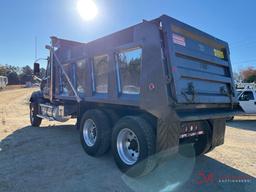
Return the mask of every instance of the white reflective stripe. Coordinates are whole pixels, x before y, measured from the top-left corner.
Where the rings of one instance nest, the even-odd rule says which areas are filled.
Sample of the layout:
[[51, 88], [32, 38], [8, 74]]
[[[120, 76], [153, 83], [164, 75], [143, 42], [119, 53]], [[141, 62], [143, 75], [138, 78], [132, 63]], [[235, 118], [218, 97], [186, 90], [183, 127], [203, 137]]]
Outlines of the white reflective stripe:
[[179, 136], [180, 139], [188, 137], [192, 137], [197, 135], [201, 135], [205, 133], [202, 131], [197, 131], [199, 132], [195, 132], [182, 134]]

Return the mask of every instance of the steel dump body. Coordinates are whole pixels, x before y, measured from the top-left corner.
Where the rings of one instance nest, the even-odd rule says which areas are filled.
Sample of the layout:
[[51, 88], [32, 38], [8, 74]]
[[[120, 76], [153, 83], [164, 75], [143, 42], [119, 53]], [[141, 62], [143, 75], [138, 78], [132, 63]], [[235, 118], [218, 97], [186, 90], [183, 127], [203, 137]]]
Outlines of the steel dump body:
[[[52, 44], [59, 49], [55, 50], [53, 77], [53, 98], [63, 100], [77, 100], [76, 93], [83, 102], [92, 102], [115, 105], [135, 107], [148, 112], [159, 118], [170, 114], [173, 118], [181, 120], [195, 120], [213, 118], [219, 118], [236, 114], [237, 102], [235, 97], [231, 65], [229, 55], [229, 48], [227, 43], [209, 35], [192, 27], [167, 16], [162, 16], [154, 20], [144, 22], [113, 34], [88, 43], [78, 43], [71, 41], [58, 39]], [[142, 51], [141, 58], [139, 85], [140, 94], [129, 94], [121, 92], [120, 70], [118, 65], [117, 56], [120, 52], [134, 49], [139, 47]], [[95, 58], [100, 56], [107, 56], [108, 60], [108, 65], [105, 71], [99, 72], [107, 74], [107, 83], [100, 88], [106, 92], [102, 93], [97, 93], [95, 85], [94, 66]], [[67, 91], [63, 94], [61, 90], [63, 86], [63, 77], [61, 77], [62, 71], [60, 65], [62, 65], [73, 87], [77, 93], [72, 90], [70, 85], [66, 86]], [[82, 82], [79, 88], [83, 90], [81, 94], [78, 89], [78, 80]], [[78, 67], [79, 61], [82, 66]]]
[[[192, 28], [187, 27], [181, 24], [178, 27], [177, 24], [171, 24], [172, 27], [173, 41], [170, 45], [170, 61], [172, 64], [172, 69], [177, 72], [173, 72], [176, 95], [175, 93], [178, 103], [188, 103], [192, 102], [197, 103], [231, 103], [230, 99], [235, 99], [232, 89], [233, 88], [232, 73], [229, 57], [228, 45], [226, 43], [216, 39]], [[214, 55], [215, 50], [222, 50], [224, 58], [222, 59]], [[176, 34], [178, 34], [184, 37], [184, 43], [179, 41]], [[191, 85], [195, 92], [195, 97], [190, 99], [191, 95], [193, 94], [193, 90], [189, 91], [189, 86]], [[188, 98], [183, 96], [187, 94]]]

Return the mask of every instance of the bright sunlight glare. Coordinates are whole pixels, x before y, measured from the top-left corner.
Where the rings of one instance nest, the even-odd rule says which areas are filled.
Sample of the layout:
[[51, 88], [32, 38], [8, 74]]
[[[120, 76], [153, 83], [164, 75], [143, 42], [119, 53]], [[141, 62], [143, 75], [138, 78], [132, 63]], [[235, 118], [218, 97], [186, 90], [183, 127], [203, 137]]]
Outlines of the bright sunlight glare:
[[94, 19], [96, 17], [98, 13], [98, 9], [94, 1], [92, 0], [78, 0], [77, 3], [77, 9], [79, 13], [82, 18], [83, 19], [87, 21]]

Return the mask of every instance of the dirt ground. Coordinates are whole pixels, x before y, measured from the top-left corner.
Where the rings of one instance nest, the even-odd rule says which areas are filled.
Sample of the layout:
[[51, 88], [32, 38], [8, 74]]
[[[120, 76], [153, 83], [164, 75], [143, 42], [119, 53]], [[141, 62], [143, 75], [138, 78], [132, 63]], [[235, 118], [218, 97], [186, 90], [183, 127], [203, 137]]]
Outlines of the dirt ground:
[[80, 144], [78, 133], [74, 126], [75, 122], [73, 119], [65, 124], [43, 121], [41, 128], [30, 127], [29, 120], [28, 99], [34, 88], [30, 89], [21, 88], [19, 89], [13, 89], [0, 92], [0, 192], [5, 192], [13, 191], [17, 192], [28, 191], [34, 192], [41, 191], [90, 191], [94, 192], [101, 191], [111, 191], [115, 192], [130, 191], [146, 192], [153, 191], [159, 191], [163, 192], [172, 191], [210, 191], [214, 192], [219, 191], [243, 191], [250, 192], [255, 191], [256, 185], [256, 116], [246, 117], [236, 117], [234, 121], [228, 123], [226, 131], [225, 144], [217, 148], [208, 154], [198, 158], [186, 158], [181, 156], [169, 157], [163, 162], [149, 175], [141, 178], [133, 179], [127, 177], [120, 172], [115, 165], [111, 152], [100, 158], [93, 158], [84, 153]]

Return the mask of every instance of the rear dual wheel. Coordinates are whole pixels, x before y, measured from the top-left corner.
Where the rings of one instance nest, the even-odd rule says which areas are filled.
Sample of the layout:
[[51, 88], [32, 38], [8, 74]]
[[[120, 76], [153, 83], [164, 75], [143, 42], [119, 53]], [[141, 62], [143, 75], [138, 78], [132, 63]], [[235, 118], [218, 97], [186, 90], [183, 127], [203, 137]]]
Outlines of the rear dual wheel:
[[141, 176], [149, 173], [155, 167], [156, 163], [151, 157], [155, 152], [155, 134], [153, 129], [151, 125], [147, 121], [140, 117], [131, 116], [127, 116], [118, 121], [114, 128], [112, 135], [112, 149], [114, 158], [116, 163], [120, 170], [124, 172], [130, 176]]
[[89, 110], [85, 113], [81, 119], [80, 128], [80, 139], [82, 146], [86, 153], [92, 156], [100, 156], [104, 154], [108, 150], [110, 146], [111, 132], [110, 120], [104, 112], [100, 110], [95, 109], [93, 110]]
[[155, 152], [155, 135], [154, 131], [152, 127], [147, 121], [140, 117], [131, 116], [127, 116], [119, 120], [114, 127], [112, 134], [111, 121], [108, 115], [104, 112], [100, 110], [94, 109], [86, 112], [81, 119], [80, 128], [80, 138], [83, 148], [88, 155], [95, 156], [100, 156], [104, 154], [109, 148], [112, 143], [112, 150], [115, 161], [120, 170], [124, 172], [130, 176], [139, 176], [144, 175], [148, 173], [154, 168], [156, 163], [150, 158]]

